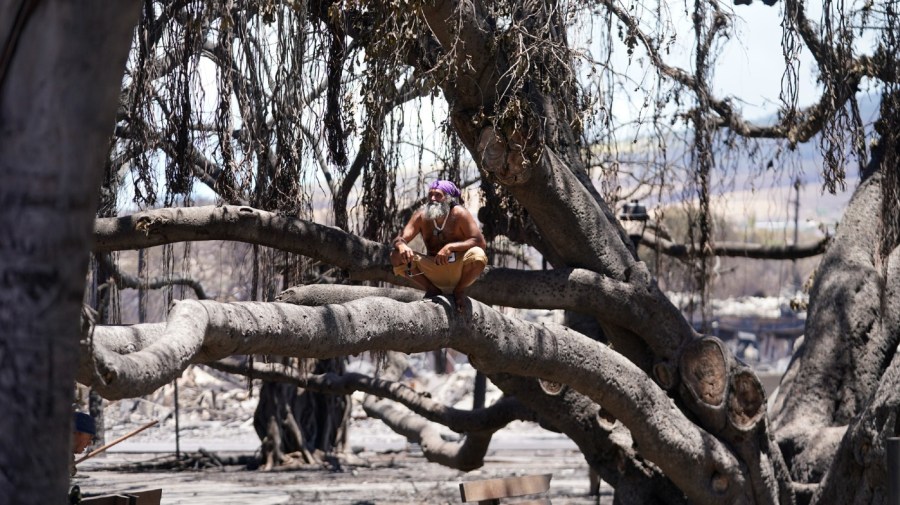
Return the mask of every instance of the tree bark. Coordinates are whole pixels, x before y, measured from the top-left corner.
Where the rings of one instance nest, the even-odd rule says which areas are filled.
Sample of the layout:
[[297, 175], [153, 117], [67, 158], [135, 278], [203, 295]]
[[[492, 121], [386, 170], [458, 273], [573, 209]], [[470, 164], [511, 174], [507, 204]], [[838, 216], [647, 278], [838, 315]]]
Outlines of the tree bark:
[[774, 433], [790, 468], [792, 477], [797, 483], [822, 483], [813, 490], [811, 503], [885, 503], [887, 498], [886, 439], [900, 433], [897, 415], [900, 404], [897, 348], [900, 338], [898, 250], [896, 246], [884, 257], [880, 250], [883, 228], [875, 224], [881, 222], [884, 169], [879, 156], [874, 156], [867, 171], [870, 175], [855, 191], [833, 242], [816, 271], [803, 343], [797, 351], [784, 378], [773, 409]]
[[884, 277], [892, 270], [881, 267], [877, 251], [880, 238], [877, 225], [881, 206], [880, 173], [875, 173], [856, 190], [834, 240], [815, 274], [803, 344], [797, 351], [785, 376], [773, 413], [773, 420], [777, 438], [792, 471], [793, 478], [799, 482], [819, 482], [831, 465], [848, 425], [859, 415], [882, 381], [882, 377], [900, 339], [895, 319], [887, 309], [894, 303], [885, 288], [897, 281]]
[[97, 206], [97, 192], [118, 103], [118, 94], [133, 28], [136, 24], [139, 2], [82, 1], [4, 2], [0, 8], [0, 39], [6, 43], [0, 49], [0, 170], [0, 260], [0, 323], [4, 335], [0, 339], [0, 400], [5, 408], [0, 420], [0, 495], [9, 503], [61, 503], [65, 501], [71, 443], [73, 387], [78, 348], [78, 322], [87, 267], [91, 225]]

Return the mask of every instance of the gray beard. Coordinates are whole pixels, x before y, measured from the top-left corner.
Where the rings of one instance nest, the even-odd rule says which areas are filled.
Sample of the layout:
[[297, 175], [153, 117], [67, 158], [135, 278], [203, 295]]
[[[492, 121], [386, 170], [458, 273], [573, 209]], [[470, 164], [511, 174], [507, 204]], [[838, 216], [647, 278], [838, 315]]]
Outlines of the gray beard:
[[435, 220], [445, 217], [449, 213], [450, 207], [450, 203], [446, 200], [442, 202], [430, 202], [425, 205], [424, 212], [424, 216], [426, 219]]

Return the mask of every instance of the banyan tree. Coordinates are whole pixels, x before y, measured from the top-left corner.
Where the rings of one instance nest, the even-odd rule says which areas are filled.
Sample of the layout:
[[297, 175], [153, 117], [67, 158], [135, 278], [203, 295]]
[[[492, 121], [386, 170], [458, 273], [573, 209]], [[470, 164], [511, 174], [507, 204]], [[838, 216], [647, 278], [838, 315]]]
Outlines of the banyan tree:
[[[897, 275], [899, 98], [897, 1], [762, 2], [502, 1], [99, 1], [23, 0], [0, 3], [0, 313], [0, 399], [0, 494], [15, 503], [50, 503], [64, 496], [72, 385], [76, 380], [108, 399], [138, 397], [171, 382], [190, 364], [203, 363], [268, 380], [269, 412], [258, 413], [260, 434], [282, 448], [339, 450], [346, 393], [362, 390], [377, 398], [366, 411], [419, 443], [429, 461], [466, 470], [481, 466], [491, 435], [514, 419], [531, 419], [574, 440], [592, 470], [616, 489], [616, 503], [884, 503], [887, 491], [885, 440], [899, 433]], [[708, 315], [712, 261], [717, 255], [795, 258], [822, 253], [810, 289], [805, 335], [771, 403], [755, 373], [702, 327]], [[717, 241], [711, 198], [719, 184], [744, 164], [791, 180], [784, 167], [796, 149], [811, 145], [821, 154], [822, 191], [857, 185], [835, 234], [827, 245], [766, 247]], [[420, 202], [425, 182], [438, 176], [459, 181], [474, 200], [495, 262], [472, 287], [462, 315], [445, 296], [428, 300], [390, 272], [388, 241]], [[377, 377], [344, 372], [342, 357], [370, 351], [388, 363], [394, 354], [456, 349], [504, 392], [500, 401], [472, 411], [453, 410], [398, 386], [389, 366]], [[781, 27], [762, 27], [781, 39], [782, 91], [776, 116], [758, 123], [743, 113], [741, 99], [715, 85], [723, 47], [740, 43], [735, 18], [752, 9], [777, 10]], [[656, 252], [683, 260], [699, 303], [691, 319], [664, 294], [657, 267], [642, 261], [615, 214], [620, 202], [633, 197], [691, 201], [688, 240], [677, 244], [661, 234], [642, 237]], [[246, 244], [251, 266], [245, 295], [232, 300], [197, 284], [172, 247], [203, 241]], [[120, 325], [109, 305], [117, 290], [185, 285], [159, 320]], [[124, 269], [119, 253], [164, 247], [160, 279]], [[563, 323], [536, 323], [497, 308], [561, 310]], [[816, 100], [800, 103], [801, 60], [816, 67]], [[864, 96], [879, 104], [874, 122], [859, 113]], [[614, 112], [624, 99], [639, 113], [625, 119]], [[457, 442], [441, 439], [437, 425], [463, 434]], [[271, 377], [260, 362], [274, 360], [286, 365]]]

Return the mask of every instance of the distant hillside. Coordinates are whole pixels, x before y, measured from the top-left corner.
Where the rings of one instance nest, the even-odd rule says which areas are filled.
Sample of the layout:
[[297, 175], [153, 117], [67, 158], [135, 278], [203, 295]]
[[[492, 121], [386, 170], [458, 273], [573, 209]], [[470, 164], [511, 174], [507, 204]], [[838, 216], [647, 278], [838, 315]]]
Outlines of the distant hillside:
[[[739, 140], [728, 146], [721, 139], [715, 147], [718, 166], [711, 185], [713, 196], [713, 212], [737, 224], [766, 229], [793, 228], [795, 201], [799, 198], [799, 225], [801, 229], [813, 230], [822, 225], [831, 226], [841, 218], [844, 209], [858, 183], [858, 167], [854, 158], [849, 159], [843, 188], [831, 195], [825, 188], [820, 140], [817, 136], [810, 141], [800, 145], [793, 151], [785, 151], [775, 142], [762, 141], [752, 145]], [[682, 204], [686, 201], [697, 201], [690, 190], [679, 194], [677, 181], [669, 196], [657, 201], [643, 201], [650, 209]], [[869, 129], [877, 117], [880, 97], [865, 95], [859, 101], [860, 114]], [[673, 136], [666, 142], [669, 159], [689, 159], [689, 148], [683, 138]], [[635, 142], [629, 149], [628, 157], [640, 158], [641, 148], [649, 149], [657, 141]], [[755, 121], [759, 124], [773, 124], [776, 119], [775, 115]], [[799, 181], [799, 192], [794, 187], [795, 181]]]

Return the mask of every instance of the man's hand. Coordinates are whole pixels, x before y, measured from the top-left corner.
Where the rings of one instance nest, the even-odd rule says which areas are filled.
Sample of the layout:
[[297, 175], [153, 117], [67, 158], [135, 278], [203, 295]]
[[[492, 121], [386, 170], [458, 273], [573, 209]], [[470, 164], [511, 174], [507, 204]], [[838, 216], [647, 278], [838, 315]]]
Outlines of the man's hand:
[[415, 254], [413, 250], [404, 242], [400, 242], [398, 241], [395, 245], [395, 249], [397, 250], [398, 254], [402, 261], [402, 263], [409, 263], [414, 260]]
[[449, 258], [452, 253], [450, 249], [449, 244], [442, 247], [437, 253], [434, 260], [437, 265], [445, 265], [449, 263]]

